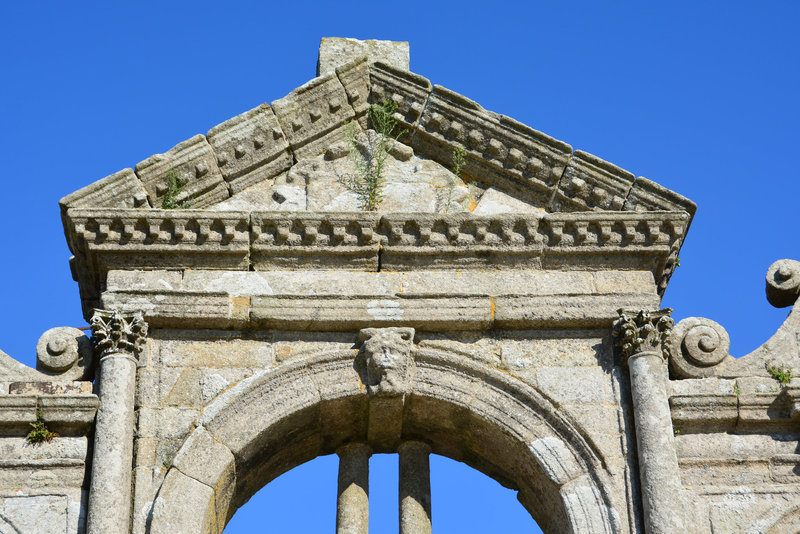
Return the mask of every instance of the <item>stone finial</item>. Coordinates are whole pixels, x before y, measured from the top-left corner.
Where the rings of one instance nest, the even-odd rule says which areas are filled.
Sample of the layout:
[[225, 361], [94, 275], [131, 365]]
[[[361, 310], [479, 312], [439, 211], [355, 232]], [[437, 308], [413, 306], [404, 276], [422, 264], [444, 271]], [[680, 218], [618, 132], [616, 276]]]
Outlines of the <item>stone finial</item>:
[[643, 352], [658, 352], [665, 356], [667, 352], [665, 343], [674, 324], [674, 320], [670, 316], [673, 310], [669, 307], [661, 310], [651, 312], [645, 311], [631, 311], [622, 309], [618, 309], [619, 317], [615, 322], [613, 333], [618, 339], [616, 344], [620, 349], [624, 358]]
[[317, 68], [317, 77], [333, 72], [336, 68], [362, 56], [367, 56], [369, 62], [381, 62], [403, 70], [409, 70], [410, 61], [409, 46], [408, 41], [366, 40], [361, 40], [350, 38], [327, 37], [321, 39]]
[[141, 312], [121, 312], [95, 309], [91, 321], [92, 337], [98, 357], [102, 357], [114, 353], [128, 353], [133, 356], [138, 356], [142, 349], [147, 335], [148, 327]]
[[793, 305], [796, 300], [800, 297], [800, 262], [788, 259], [781, 259], [772, 264], [768, 270], [766, 277], [766, 292], [768, 301], [775, 307], [785, 307]]
[[359, 334], [359, 340], [362, 344], [362, 349], [365, 359], [365, 372], [364, 380], [370, 395], [395, 395], [404, 393], [407, 388], [407, 376], [409, 364], [409, 357], [413, 342], [414, 328], [390, 327], [388, 328], [372, 328], [362, 329]]

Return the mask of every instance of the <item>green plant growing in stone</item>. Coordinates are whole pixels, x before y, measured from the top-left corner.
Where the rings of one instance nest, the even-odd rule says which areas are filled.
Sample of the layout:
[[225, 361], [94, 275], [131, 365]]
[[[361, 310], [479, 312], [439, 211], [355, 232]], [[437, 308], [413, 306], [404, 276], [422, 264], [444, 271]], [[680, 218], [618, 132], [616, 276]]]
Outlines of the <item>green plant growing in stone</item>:
[[186, 180], [181, 179], [180, 174], [176, 169], [171, 169], [166, 175], [167, 190], [162, 201], [162, 209], [186, 209], [190, 208], [190, 201], [183, 201], [179, 203], [177, 200], [187, 182]]
[[791, 368], [769, 364], [767, 366], [767, 370], [770, 374], [776, 381], [782, 385], [789, 383], [793, 377]]
[[738, 384], [735, 384], [733, 388], [733, 393], [737, 396], [741, 395], [741, 389], [740, 389]]
[[36, 413], [37, 418], [35, 422], [29, 424], [33, 428], [26, 436], [27, 442], [33, 444], [40, 444], [44, 442], [50, 442], [54, 437], [58, 437], [58, 433], [50, 431], [47, 427], [43, 419], [43, 415], [41, 409], [39, 408]]
[[397, 122], [393, 117], [398, 105], [393, 101], [384, 100], [381, 104], [372, 104], [368, 110], [368, 116], [370, 127], [378, 134], [373, 137], [367, 136], [367, 147], [364, 154], [359, 148], [357, 140], [358, 131], [354, 123], [348, 123], [347, 128], [348, 141], [351, 147], [350, 153], [355, 167], [355, 174], [348, 179], [345, 185], [358, 196], [363, 211], [376, 211], [383, 198], [382, 192], [386, 162], [389, 154], [400, 136], [404, 134], [405, 129], [395, 133]]
[[452, 173], [453, 175], [450, 180], [448, 190], [448, 194], [444, 208], [444, 213], [448, 213], [452, 200], [452, 198], [456, 183], [455, 178], [460, 179], [465, 160], [466, 149], [463, 145], [459, 144], [453, 149], [452, 158], [453, 164]]

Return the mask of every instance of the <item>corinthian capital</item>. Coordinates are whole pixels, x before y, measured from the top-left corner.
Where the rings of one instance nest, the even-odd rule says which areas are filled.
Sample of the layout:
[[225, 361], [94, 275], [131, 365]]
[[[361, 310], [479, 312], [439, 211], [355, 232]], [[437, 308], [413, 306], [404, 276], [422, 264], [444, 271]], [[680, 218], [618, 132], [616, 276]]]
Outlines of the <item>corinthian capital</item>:
[[617, 344], [624, 358], [643, 352], [656, 352], [661, 353], [663, 358], [667, 356], [666, 341], [674, 324], [674, 320], [669, 316], [673, 311], [670, 307], [656, 311], [634, 311], [618, 309], [619, 317], [615, 322], [613, 333], [617, 340]]
[[141, 352], [147, 335], [148, 327], [141, 312], [121, 312], [95, 309], [91, 321], [92, 337], [97, 355], [101, 358], [106, 355], [114, 353], [125, 353], [135, 357]]

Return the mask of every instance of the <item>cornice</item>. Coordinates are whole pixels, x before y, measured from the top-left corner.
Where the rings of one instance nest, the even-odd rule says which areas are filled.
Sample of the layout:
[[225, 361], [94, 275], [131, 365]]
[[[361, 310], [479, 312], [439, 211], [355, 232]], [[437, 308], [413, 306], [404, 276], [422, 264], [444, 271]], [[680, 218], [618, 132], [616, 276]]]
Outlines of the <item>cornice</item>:
[[470, 269], [474, 268], [576, 270], [649, 270], [661, 291], [665, 288], [688, 224], [687, 212], [587, 212], [553, 213], [540, 216], [517, 214], [478, 216], [470, 214], [409, 214], [278, 212], [230, 212], [199, 210], [71, 209], [67, 211], [67, 239], [74, 256], [72, 260], [73, 275], [79, 283], [84, 304], [95, 304], [108, 270], [205, 269], [219, 270], [322, 269], [408, 271], [422, 269]]

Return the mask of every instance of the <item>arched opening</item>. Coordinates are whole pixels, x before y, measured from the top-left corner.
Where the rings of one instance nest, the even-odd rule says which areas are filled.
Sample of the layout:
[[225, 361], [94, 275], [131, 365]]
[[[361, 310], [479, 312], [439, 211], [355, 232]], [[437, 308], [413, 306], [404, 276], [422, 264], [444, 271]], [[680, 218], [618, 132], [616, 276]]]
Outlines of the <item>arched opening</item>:
[[321, 455], [330, 454], [346, 443], [367, 443], [375, 453], [394, 453], [405, 440], [425, 441], [433, 453], [461, 461], [517, 492], [518, 498], [544, 532], [619, 532], [619, 520], [608, 489], [607, 476], [595, 452], [553, 405], [528, 386], [492, 368], [464, 357], [428, 349], [414, 351], [407, 393], [393, 397], [371, 397], [362, 382], [351, 351], [325, 354], [259, 373], [227, 391], [203, 412], [197, 427], [182, 446], [159, 491], [149, 523], [150, 532], [220, 532], [237, 509], [266, 484], [282, 474]]
[[[268, 524], [272, 532], [334, 532], [335, 518], [336, 480], [338, 464], [336, 456], [329, 455], [319, 457], [282, 475], [260, 490], [244, 505], [238, 509], [225, 528], [225, 534], [242, 534], [260, 531]], [[514, 491], [505, 488], [487, 476], [461, 463], [439, 455], [431, 455], [431, 479], [434, 529], [438, 532], [458, 532], [463, 534], [493, 532], [542, 532], [518, 501]], [[370, 459], [370, 533], [398, 532], [398, 472], [396, 455], [378, 454]]]

